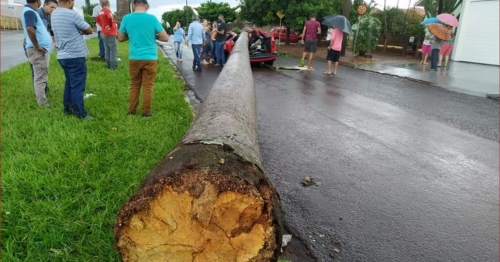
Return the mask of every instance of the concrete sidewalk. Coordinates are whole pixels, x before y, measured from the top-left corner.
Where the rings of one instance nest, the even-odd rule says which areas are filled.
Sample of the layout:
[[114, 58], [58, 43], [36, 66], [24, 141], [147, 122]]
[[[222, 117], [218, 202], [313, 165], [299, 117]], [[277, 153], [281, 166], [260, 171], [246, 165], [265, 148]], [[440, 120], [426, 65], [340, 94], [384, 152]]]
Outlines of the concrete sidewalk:
[[[496, 66], [470, 63], [450, 61], [448, 67], [442, 67], [435, 71], [429, 71], [430, 65], [422, 66], [419, 60], [412, 57], [405, 57], [401, 55], [394, 55], [378, 53], [374, 53], [372, 59], [368, 59], [361, 57], [354, 57], [352, 53], [348, 50], [345, 57], [341, 57], [340, 65], [345, 66], [410, 79], [424, 82], [450, 90], [471, 95], [484, 97], [491, 96], [498, 96], [499, 92], [499, 72], [500, 68]], [[303, 46], [280, 46], [279, 52], [286, 52], [293, 56], [302, 56]], [[325, 61], [326, 53], [326, 48], [319, 48], [315, 58], [319, 60]], [[280, 63], [278, 58], [277, 64]]]

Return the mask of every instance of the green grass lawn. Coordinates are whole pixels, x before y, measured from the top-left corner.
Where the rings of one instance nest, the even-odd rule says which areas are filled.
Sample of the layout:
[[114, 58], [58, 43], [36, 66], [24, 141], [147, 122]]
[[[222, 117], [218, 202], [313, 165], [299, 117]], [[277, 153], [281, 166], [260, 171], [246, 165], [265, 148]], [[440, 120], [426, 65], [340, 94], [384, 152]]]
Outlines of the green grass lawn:
[[[182, 83], [174, 77], [174, 70], [165, 58], [160, 57], [152, 107], [153, 117], [127, 116], [129, 79], [128, 74], [128, 42], [118, 46], [121, 61], [116, 71], [106, 70], [104, 62], [87, 61], [88, 75], [86, 92], [96, 95], [85, 100], [87, 111], [95, 120], [87, 121], [63, 115], [62, 98], [64, 82], [64, 74], [53, 53], [50, 65], [49, 88], [48, 98], [52, 107], [48, 109], [38, 109], [32, 86], [29, 65], [25, 63], [1, 74], [2, 120], [2, 261], [119, 261], [114, 248], [113, 227], [116, 214], [126, 200], [131, 196], [148, 173], [181, 139], [192, 121], [192, 112], [184, 97]], [[92, 57], [97, 55], [97, 38], [87, 41]]]

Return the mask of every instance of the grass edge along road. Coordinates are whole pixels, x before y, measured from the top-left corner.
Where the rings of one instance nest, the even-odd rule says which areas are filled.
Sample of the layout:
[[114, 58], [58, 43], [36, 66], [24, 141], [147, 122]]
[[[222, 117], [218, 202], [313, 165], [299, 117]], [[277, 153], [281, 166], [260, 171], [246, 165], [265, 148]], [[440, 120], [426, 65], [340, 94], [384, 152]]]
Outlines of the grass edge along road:
[[[48, 99], [52, 107], [48, 109], [38, 109], [32, 86], [29, 65], [24, 63], [1, 74], [2, 88], [2, 261], [119, 261], [114, 248], [113, 225], [117, 212], [153, 167], [178, 143], [189, 127], [193, 117], [189, 104], [185, 100], [183, 90], [184, 84], [174, 76], [174, 70], [167, 59], [160, 55], [152, 107], [153, 117], [127, 116], [129, 79], [128, 72], [128, 43], [119, 43], [118, 54], [121, 60], [116, 71], [107, 70], [104, 62], [87, 61], [88, 73], [86, 94], [96, 95], [85, 100], [87, 110], [94, 120], [86, 121], [63, 115], [62, 96], [64, 85], [64, 74], [56, 59], [56, 54], [52, 54], [49, 70], [49, 88]], [[92, 57], [98, 53], [97, 37], [86, 41]]]

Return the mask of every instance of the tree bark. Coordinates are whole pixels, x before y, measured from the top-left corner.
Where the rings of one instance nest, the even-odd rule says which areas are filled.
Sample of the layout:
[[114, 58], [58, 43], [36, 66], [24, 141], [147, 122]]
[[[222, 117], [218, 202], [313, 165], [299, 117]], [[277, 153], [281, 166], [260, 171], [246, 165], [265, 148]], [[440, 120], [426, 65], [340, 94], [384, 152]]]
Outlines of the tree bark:
[[119, 23], [121, 23], [122, 18], [127, 14], [130, 13], [130, 1], [128, 0], [117, 0], [117, 16], [118, 14], [117, 21]]
[[287, 29], [286, 34], [285, 41], [285, 45], [290, 45], [290, 28], [288, 25], [286, 28], [286, 31]]
[[283, 222], [284, 217], [278, 193], [265, 174], [257, 140], [257, 123], [254, 85], [249, 60], [247, 33], [242, 32], [238, 40], [228, 62], [219, 76], [189, 131], [179, 145], [160, 161], [136, 192], [118, 213], [114, 228], [117, 249], [123, 261], [143, 261], [152, 262], [174, 261], [179, 262], [224, 261], [251, 261], [260, 262], [277, 261], [280, 254]]
[[383, 51], [385, 52], [387, 48], [388, 35], [387, 22], [387, 15], [386, 4], [386, 0], [384, 0], [384, 32], [384, 37], [385, 41], [384, 42], [384, 46]]
[[[343, 15], [344, 16], [348, 19], [350, 18], [350, 14], [352, 2], [352, 0], [344, 0]], [[347, 47], [347, 40], [349, 36], [348, 34], [344, 33], [344, 40], [342, 43], [341, 55], [344, 56], [345, 56], [346, 51]]]

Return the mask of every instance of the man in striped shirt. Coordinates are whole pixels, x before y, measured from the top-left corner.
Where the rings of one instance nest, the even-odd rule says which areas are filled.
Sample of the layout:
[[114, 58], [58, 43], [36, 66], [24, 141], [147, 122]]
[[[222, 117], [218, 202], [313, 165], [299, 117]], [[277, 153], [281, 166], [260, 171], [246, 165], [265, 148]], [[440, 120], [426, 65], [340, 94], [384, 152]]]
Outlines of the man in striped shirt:
[[88, 50], [84, 39], [82, 35], [84, 34], [88, 35], [93, 33], [91, 26], [73, 9], [74, 5], [74, 0], [60, 0], [58, 8], [52, 13], [52, 29], [57, 42], [58, 50], [57, 59], [63, 70], [66, 78], [64, 93], [63, 98], [64, 112], [67, 116], [73, 114], [82, 119], [90, 120], [93, 118], [88, 115], [84, 105], [84, 93], [86, 84], [87, 68], [85, 58], [88, 54]]

